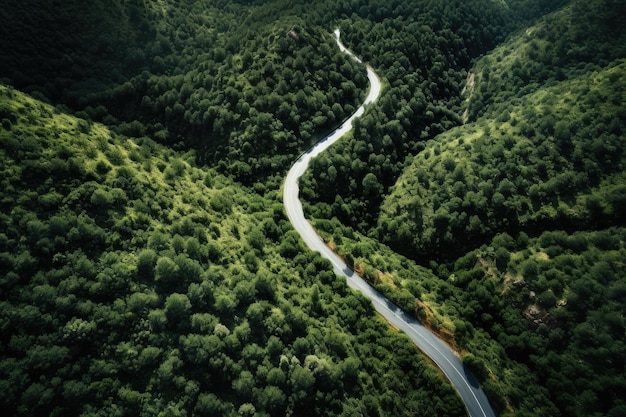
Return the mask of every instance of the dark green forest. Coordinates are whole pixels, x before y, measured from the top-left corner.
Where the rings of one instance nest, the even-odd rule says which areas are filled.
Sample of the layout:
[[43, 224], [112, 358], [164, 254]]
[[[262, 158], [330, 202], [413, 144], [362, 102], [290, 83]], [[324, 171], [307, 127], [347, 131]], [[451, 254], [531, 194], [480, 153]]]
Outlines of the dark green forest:
[[[346, 59], [335, 46], [331, 29], [310, 24], [296, 10], [282, 9], [289, 2], [276, 1], [269, 5], [248, 5], [225, 1], [206, 2], [198, 1], [152, 3], [136, 0], [110, 8], [105, 4], [73, 3], [59, 7], [53, 2], [31, 1], [12, 12], [17, 22], [3, 27], [2, 37], [8, 47], [3, 48], [4, 76], [10, 77], [14, 86], [81, 111], [80, 117], [107, 124], [120, 133], [135, 137], [148, 136], [177, 149], [197, 149], [199, 161], [219, 165], [222, 171], [249, 185], [286, 167], [301, 148], [311, 144], [317, 134], [341, 123], [352, 111], [364, 92], [367, 84], [365, 69]], [[36, 52], [31, 55], [15, 48], [16, 44]]]
[[367, 94], [366, 69], [338, 51], [332, 31], [340, 27], [344, 44], [374, 67], [384, 83], [382, 94], [341, 142], [314, 160], [300, 187], [306, 210], [321, 234], [350, 265], [404, 310], [416, 316], [454, 347], [481, 382], [499, 416], [620, 416], [626, 414], [624, 369], [626, 332], [625, 218], [626, 208], [626, 6], [618, 0], [393, 0], [268, 0], [55, 1], [27, 0], [0, 10], [0, 365], [0, 409], [7, 415], [145, 416], [236, 415], [250, 416], [465, 415], [466, 411], [450, 384], [410, 341], [375, 314], [372, 304], [334, 275], [331, 264], [307, 249], [286, 218], [280, 195], [282, 178], [296, 157], [348, 118]]

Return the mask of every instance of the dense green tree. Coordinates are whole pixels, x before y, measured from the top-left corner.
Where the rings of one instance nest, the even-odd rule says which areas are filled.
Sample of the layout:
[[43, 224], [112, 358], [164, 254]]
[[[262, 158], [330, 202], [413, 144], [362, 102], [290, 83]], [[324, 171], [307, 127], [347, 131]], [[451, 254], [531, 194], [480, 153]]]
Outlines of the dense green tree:
[[169, 321], [176, 323], [188, 320], [191, 308], [191, 304], [187, 296], [183, 294], [173, 293], [166, 298], [165, 305], [165, 313]]

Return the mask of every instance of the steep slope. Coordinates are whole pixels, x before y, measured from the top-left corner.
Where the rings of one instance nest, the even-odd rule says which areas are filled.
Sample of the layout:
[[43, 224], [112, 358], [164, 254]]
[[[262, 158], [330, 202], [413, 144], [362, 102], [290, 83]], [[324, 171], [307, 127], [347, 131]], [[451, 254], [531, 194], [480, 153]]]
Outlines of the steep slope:
[[448, 2], [423, 0], [408, 2], [373, 2], [366, 4], [338, 22], [338, 26], [344, 30], [346, 45], [374, 66], [386, 83], [386, 87], [377, 105], [356, 123], [353, 135], [342, 147], [333, 149], [327, 154], [313, 162], [311, 174], [302, 178], [307, 192], [305, 198], [318, 213], [311, 213], [315, 217], [335, 216], [365, 234], [374, 227], [383, 197], [402, 171], [408, 157], [419, 152], [426, 140], [460, 123], [461, 119], [456, 110], [461, 103], [460, 89], [472, 59], [492, 48], [514, 28], [517, 21], [515, 14], [504, 2], [485, 0], [473, 3], [455, 0]]
[[300, 11], [298, 5], [280, 0], [268, 2], [208, 2], [204, 1], [114, 2], [95, 1], [88, 4], [65, 5], [41, 0], [30, 0], [5, 9], [0, 16], [1, 76], [9, 79], [15, 87], [44, 96], [56, 104], [65, 103], [82, 117], [104, 123], [129, 136], [139, 137], [148, 134], [166, 145], [196, 149], [200, 159], [246, 183], [253, 183], [259, 178], [272, 175], [309, 144], [314, 136], [340, 123], [358, 102], [367, 82], [365, 71], [343, 59], [334, 45], [328, 28], [313, 25], [315, 7]]
[[[348, 152], [318, 162], [317, 194], [332, 191], [318, 212], [346, 219], [365, 230], [376, 224], [380, 191], [394, 183], [408, 156], [427, 148], [419, 157], [443, 185], [412, 198], [398, 193], [386, 208], [404, 218], [408, 232], [400, 225], [395, 236], [380, 222], [381, 238], [415, 257], [417, 249], [448, 263], [419, 258], [431, 271], [330, 220], [317, 222], [347, 260], [406, 310], [413, 312], [457, 346], [504, 415], [623, 415], [624, 276], [623, 186], [624, 78], [623, 5], [620, 1], [582, 1], [508, 44], [474, 66], [476, 86], [466, 115], [472, 123], [425, 145], [421, 142], [461, 122], [466, 105], [459, 93], [471, 59], [496, 45], [517, 22], [516, 6], [526, 18], [563, 2], [548, 1], [270, 1], [67, 2], [27, 0], [2, 9], [0, 75], [35, 95], [71, 105], [79, 119], [3, 86], [0, 109], [0, 353], [1, 408], [11, 415], [213, 414], [218, 415], [463, 415], [463, 409], [452, 391], [406, 340], [372, 317], [371, 305], [348, 291], [326, 262], [305, 250], [284, 217], [277, 193], [277, 181], [257, 182], [258, 178], [282, 173], [290, 159], [321, 132], [337, 124], [359, 99], [366, 77], [334, 50], [328, 22], [337, 21], [357, 48], [387, 73], [389, 94], [359, 127]], [[412, 239], [411, 230], [432, 240], [435, 251]], [[463, 182], [465, 174], [484, 178], [473, 191]], [[155, 142], [198, 149], [199, 153], [172, 151]], [[467, 225], [462, 218], [468, 206], [481, 212]], [[492, 182], [491, 199], [473, 198]], [[345, 185], [350, 195], [337, 198], [337, 188]], [[221, 172], [197, 166], [196, 160], [214, 166]], [[509, 163], [513, 153], [528, 165]], [[485, 160], [471, 160], [480, 147]], [[539, 110], [553, 115], [535, 120]], [[245, 188], [231, 178], [255, 185]]]
[[[619, 188], [624, 167], [625, 89], [622, 40], [625, 30], [615, 34], [615, 48], [589, 55], [571, 56], [566, 50], [596, 51], [597, 38], [604, 39], [614, 31], [601, 20], [596, 22], [598, 26], [586, 27], [584, 32], [597, 33], [586, 43], [550, 43], [565, 26], [578, 37], [564, 35], [564, 39], [579, 40], [582, 28], [575, 25], [582, 17], [577, 15], [576, 3], [523, 32], [478, 62], [473, 71], [475, 88], [469, 97], [470, 119], [483, 114], [474, 122], [448, 132], [428, 144], [423, 152], [416, 157], [387, 199], [379, 220], [379, 234], [383, 240], [412, 257], [448, 259], [502, 231], [536, 231], [555, 228], [573, 229], [618, 224], [623, 221]], [[567, 57], [557, 66], [545, 62], [557, 62], [563, 54]]]
[[624, 171], [626, 162], [624, 150], [624, 134], [626, 127], [623, 104], [626, 99], [626, 61], [618, 60], [603, 69], [542, 88], [501, 108], [497, 119], [484, 118], [450, 131], [429, 143], [424, 151], [416, 157], [385, 202], [379, 221], [379, 231], [383, 241], [414, 258], [449, 260], [466, 249], [478, 246], [500, 232], [535, 234], [546, 229], [577, 230], [624, 224]]
[[210, 169], [196, 167], [193, 153], [176, 153], [147, 138], [135, 139], [115, 134], [102, 125], [76, 118], [3, 85], [0, 89], [0, 333], [0, 408], [9, 415], [47, 416], [52, 415], [247, 415], [296, 416], [369, 414], [374, 415], [398, 415], [414, 412], [429, 415], [463, 415], [463, 406], [439, 373], [419, 355], [413, 344], [374, 316], [371, 304], [348, 289], [345, 282], [335, 279], [330, 263], [305, 250], [286, 219], [276, 191], [258, 185], [248, 190]]

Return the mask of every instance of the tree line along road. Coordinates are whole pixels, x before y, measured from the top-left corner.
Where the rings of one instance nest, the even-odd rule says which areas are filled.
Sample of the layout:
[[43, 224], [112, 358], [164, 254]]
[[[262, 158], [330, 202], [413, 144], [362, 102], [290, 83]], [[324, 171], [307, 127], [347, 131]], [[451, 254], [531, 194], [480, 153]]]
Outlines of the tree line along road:
[[[342, 125], [300, 156], [291, 167], [285, 179], [283, 191], [283, 201], [289, 220], [311, 250], [320, 252], [322, 256], [330, 261], [336, 274], [345, 277], [349, 286], [359, 291], [371, 300], [376, 310], [390, 323], [407, 334], [418, 347], [425, 354], [439, 367], [455, 388], [463, 401], [469, 416], [474, 417], [495, 417], [495, 413], [491, 407], [487, 398], [475, 377], [460, 360], [452, 349], [418, 321], [404, 312], [366, 282], [326, 245], [309, 222], [305, 219], [299, 196], [298, 180], [305, 172], [310, 161], [337, 141], [352, 129], [352, 122], [364, 113], [366, 105], [374, 103], [380, 95], [381, 85], [379, 78], [370, 66], [366, 66], [370, 87], [369, 93], [361, 106]], [[361, 64], [360, 59], [344, 46], [340, 40], [340, 32], [338, 28], [334, 32], [339, 49]]]

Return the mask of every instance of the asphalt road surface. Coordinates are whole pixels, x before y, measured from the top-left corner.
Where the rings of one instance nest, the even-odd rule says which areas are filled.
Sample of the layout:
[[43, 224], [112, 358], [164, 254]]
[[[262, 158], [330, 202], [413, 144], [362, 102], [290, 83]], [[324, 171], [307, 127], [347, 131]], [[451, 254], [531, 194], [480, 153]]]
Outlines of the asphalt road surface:
[[[370, 85], [370, 90], [364, 102], [346, 122], [299, 157], [288, 172], [284, 185], [283, 200], [289, 220], [311, 250], [317, 251], [332, 263], [335, 273], [346, 278], [349, 286], [370, 298], [376, 310], [392, 324], [407, 334], [413, 341], [442, 371], [458, 392], [470, 417], [495, 417], [495, 413], [492, 409], [486, 396], [473, 375], [461, 361], [452, 349], [418, 321], [404, 312], [366, 282], [346, 265], [323, 241], [312, 226], [305, 218], [299, 198], [298, 179], [306, 170], [311, 159], [325, 150], [352, 129], [352, 121], [362, 115], [367, 105], [375, 102], [381, 91], [380, 81], [371, 67], [367, 66], [367, 72]], [[337, 43], [340, 49], [358, 62], [363, 62], [344, 46], [340, 40], [340, 33], [338, 28], [335, 32]]]

